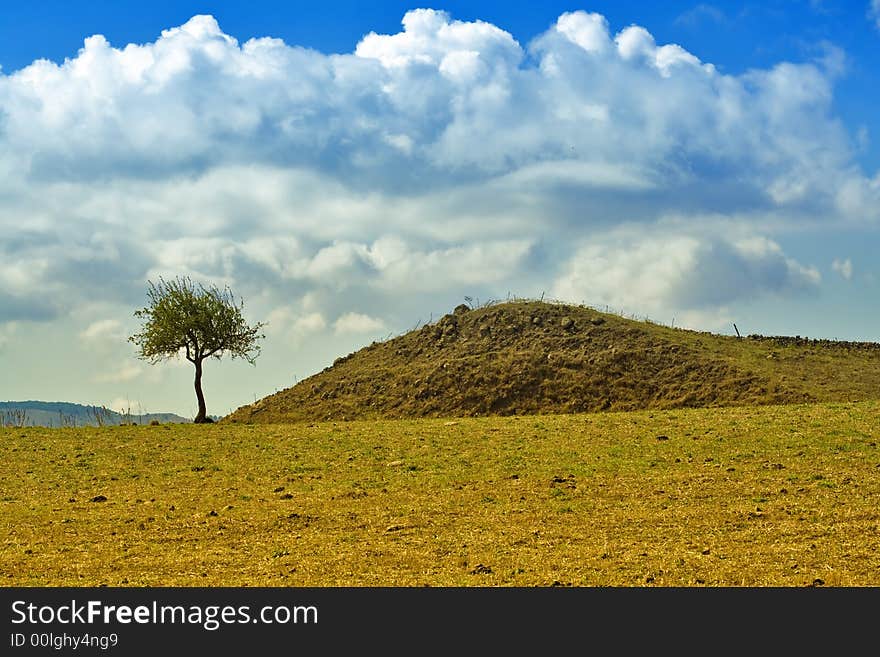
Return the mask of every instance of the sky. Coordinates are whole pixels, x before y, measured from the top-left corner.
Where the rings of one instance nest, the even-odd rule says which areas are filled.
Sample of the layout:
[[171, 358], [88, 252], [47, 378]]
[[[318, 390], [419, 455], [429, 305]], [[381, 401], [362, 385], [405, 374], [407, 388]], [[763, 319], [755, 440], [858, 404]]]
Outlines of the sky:
[[192, 365], [181, 358], [154, 366], [138, 359], [128, 337], [141, 327], [133, 312], [146, 305], [147, 282], [178, 276], [230, 288], [243, 302], [247, 321], [268, 323], [256, 365], [226, 358], [207, 362], [203, 381], [209, 414], [222, 415], [312, 375], [347, 353], [438, 318], [466, 300], [474, 304], [513, 297], [580, 303], [670, 325], [732, 335], [734, 322], [742, 333], [880, 341], [880, 240], [880, 1], [511, 3], [173, 2], [149, 3], [111, 1], [6, 3], [0, 23], [0, 400], [68, 401], [145, 412], [196, 413]]

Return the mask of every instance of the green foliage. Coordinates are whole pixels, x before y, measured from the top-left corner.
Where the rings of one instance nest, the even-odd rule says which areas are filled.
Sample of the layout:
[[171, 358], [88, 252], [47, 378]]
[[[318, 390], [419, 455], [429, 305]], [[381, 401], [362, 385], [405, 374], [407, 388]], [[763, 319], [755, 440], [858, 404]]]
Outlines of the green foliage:
[[247, 325], [242, 315], [243, 301], [237, 301], [228, 288], [221, 289], [214, 285], [208, 287], [200, 283], [196, 284], [187, 277], [179, 277], [167, 282], [160, 277], [158, 284], [150, 281], [148, 291], [149, 305], [133, 314], [144, 321], [142, 330], [128, 339], [139, 348], [138, 358], [154, 363], [177, 356], [182, 352], [195, 367], [194, 385], [198, 403], [198, 411], [193, 423], [214, 422], [207, 414], [201, 383], [203, 360], [209, 357], [220, 359], [227, 352], [232, 358], [241, 357], [253, 365], [259, 353], [259, 340], [265, 337], [260, 331], [264, 324]]
[[226, 352], [233, 358], [240, 357], [253, 364], [259, 353], [258, 341], [265, 337], [260, 331], [264, 323], [249, 326], [242, 315], [243, 301], [237, 301], [229, 289], [195, 283], [186, 276], [167, 281], [160, 277], [158, 283], [148, 282], [149, 305], [133, 314], [144, 322], [142, 330], [128, 339], [139, 348], [138, 357], [154, 364], [185, 352], [185, 356], [190, 362], [199, 363], [207, 357], [221, 358]]

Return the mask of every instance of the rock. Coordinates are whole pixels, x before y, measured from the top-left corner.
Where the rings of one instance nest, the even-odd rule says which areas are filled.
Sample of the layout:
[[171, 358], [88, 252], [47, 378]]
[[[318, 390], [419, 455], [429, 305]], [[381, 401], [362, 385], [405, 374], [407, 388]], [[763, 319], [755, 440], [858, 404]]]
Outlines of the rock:
[[665, 435], [660, 435], [656, 436], [656, 439], [660, 441], [664, 441], [669, 440], [669, 437]]
[[536, 326], [540, 326], [542, 324], [542, 320], [541, 317], [537, 316], [533, 316], [531, 319], [531, 323]]
[[90, 499], [91, 503], [92, 502], [98, 503], [107, 501], [107, 497], [103, 495], [98, 495]]
[[470, 570], [471, 574], [490, 574], [493, 572], [490, 566], [485, 565], [480, 563], [475, 566], [473, 570]]
[[605, 323], [605, 319], [601, 317], [597, 317], [590, 320], [593, 325], [597, 326], [601, 325]]
[[454, 308], [453, 313], [455, 315], [461, 315], [466, 313], [470, 311], [470, 307], [465, 304], [460, 304]]
[[573, 330], [574, 326], [574, 321], [569, 317], [564, 317], [561, 321], [561, 328], [564, 330]]

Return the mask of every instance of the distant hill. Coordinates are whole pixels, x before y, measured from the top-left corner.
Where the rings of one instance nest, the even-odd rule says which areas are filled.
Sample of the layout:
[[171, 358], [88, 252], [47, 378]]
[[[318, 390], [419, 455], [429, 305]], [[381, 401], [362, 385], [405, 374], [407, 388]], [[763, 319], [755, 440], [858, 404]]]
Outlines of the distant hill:
[[515, 301], [472, 309], [463, 304], [437, 321], [382, 343], [375, 343], [335, 361], [333, 365], [287, 389], [240, 408], [225, 418], [223, 422], [284, 422], [306, 420], [529, 414], [795, 403], [817, 401], [854, 401], [880, 398], [880, 344], [872, 342], [844, 342], [785, 336], [750, 336], [741, 338], [667, 327], [645, 321], [636, 321], [586, 307], [531, 301]]
[[105, 408], [64, 402], [26, 401], [0, 401], [0, 425], [44, 426], [44, 427], [117, 425], [134, 423], [141, 424], [148, 424], [153, 420], [163, 423], [188, 423], [192, 420], [171, 413], [123, 414]]

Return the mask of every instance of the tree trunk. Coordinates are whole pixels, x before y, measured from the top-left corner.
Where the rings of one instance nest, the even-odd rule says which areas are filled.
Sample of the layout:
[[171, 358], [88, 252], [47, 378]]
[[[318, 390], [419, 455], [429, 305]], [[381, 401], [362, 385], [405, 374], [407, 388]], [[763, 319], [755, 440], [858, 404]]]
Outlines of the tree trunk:
[[194, 423], [203, 423], [208, 422], [206, 411], [206, 406], [204, 397], [201, 386], [202, 368], [202, 360], [196, 360], [194, 364], [196, 369], [195, 378], [195, 390], [198, 402], [198, 412], [194, 420]]

